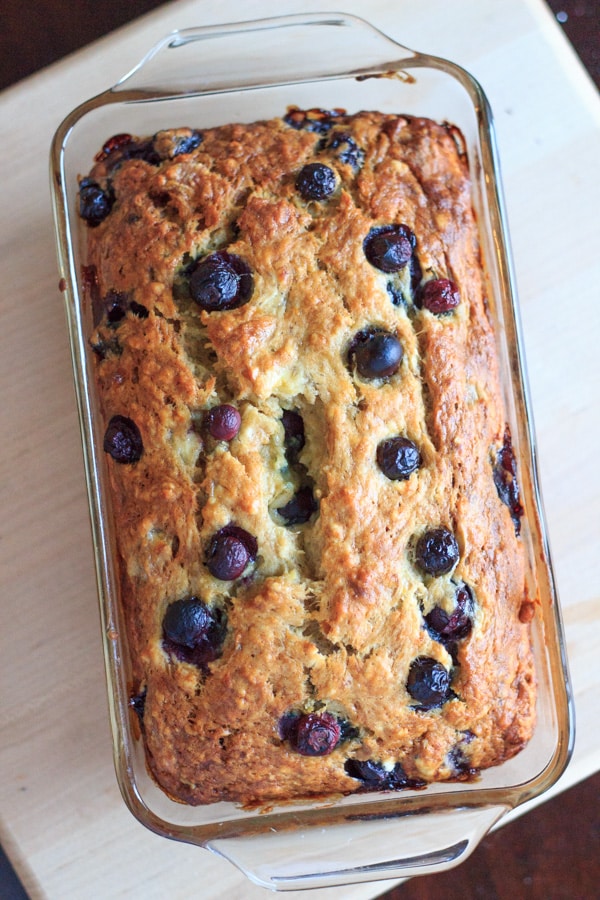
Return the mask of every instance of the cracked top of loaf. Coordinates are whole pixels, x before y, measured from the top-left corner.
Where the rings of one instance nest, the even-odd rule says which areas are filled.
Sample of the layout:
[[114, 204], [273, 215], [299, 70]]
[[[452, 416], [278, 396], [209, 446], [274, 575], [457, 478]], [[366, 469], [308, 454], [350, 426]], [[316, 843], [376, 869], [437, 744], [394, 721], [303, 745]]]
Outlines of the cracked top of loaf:
[[131, 695], [154, 778], [171, 797], [192, 805], [227, 799], [248, 805], [369, 790], [418, 787], [437, 780], [468, 779], [514, 755], [530, 738], [534, 724], [535, 687], [528, 625], [536, 600], [527, 594], [516, 466], [503, 402], [465, 155], [457, 130], [428, 120], [386, 114], [292, 109], [284, 118], [198, 130], [181, 127], [144, 138], [118, 134], [108, 141], [80, 186], [80, 209], [87, 234], [86, 293], [94, 313], [92, 345], [101, 407], [124, 612], [133, 673]]

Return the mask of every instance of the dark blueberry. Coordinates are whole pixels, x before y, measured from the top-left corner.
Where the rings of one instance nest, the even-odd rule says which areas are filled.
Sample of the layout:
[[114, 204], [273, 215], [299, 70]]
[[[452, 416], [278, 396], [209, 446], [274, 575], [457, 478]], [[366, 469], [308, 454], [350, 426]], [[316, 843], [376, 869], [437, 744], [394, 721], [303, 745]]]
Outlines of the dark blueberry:
[[232, 536], [222, 536], [214, 546], [207, 563], [209, 570], [214, 577], [224, 581], [236, 580], [243, 572], [249, 563], [249, 556], [245, 543]]
[[106, 317], [109, 324], [117, 324], [125, 317], [128, 307], [135, 316], [144, 319], [148, 317], [149, 313], [148, 309], [135, 301], [129, 301], [129, 293], [117, 291], [110, 289], [102, 300], [103, 307], [106, 312]]
[[407, 690], [411, 697], [416, 700], [421, 708], [428, 709], [438, 707], [448, 699], [450, 686], [450, 673], [441, 663], [430, 657], [420, 656], [413, 660], [410, 666], [407, 682]]
[[460, 780], [470, 780], [479, 774], [479, 770], [470, 766], [470, 761], [459, 745], [451, 749], [447, 755], [447, 764], [453, 771], [454, 778], [460, 778]]
[[336, 188], [336, 177], [334, 171], [326, 165], [319, 163], [312, 163], [304, 166], [301, 170], [296, 179], [295, 185], [302, 198], [307, 201], [314, 200], [320, 201], [325, 199], [333, 194]]
[[218, 531], [212, 538], [209, 545], [207, 556], [207, 566], [211, 574], [216, 578], [223, 581], [231, 581], [237, 579], [251, 562], [256, 558], [258, 548], [256, 539], [244, 529], [234, 525], [228, 525]]
[[355, 365], [358, 372], [364, 378], [371, 379], [389, 377], [396, 373], [402, 361], [403, 355], [403, 349], [397, 337], [389, 332], [380, 329], [370, 328], [357, 333], [350, 346], [348, 354], [348, 361], [351, 368]]
[[130, 310], [135, 316], [141, 319], [146, 319], [149, 315], [148, 309], [144, 305], [140, 304], [135, 301], [131, 301], [129, 305]]
[[408, 778], [401, 764], [397, 763], [390, 769], [386, 769], [382, 764], [371, 760], [347, 759], [344, 768], [348, 775], [362, 782], [362, 790], [371, 791], [398, 790], [402, 789], [423, 787], [425, 783], [421, 780]]
[[116, 337], [113, 337], [107, 340], [103, 338], [99, 338], [95, 340], [90, 340], [90, 346], [99, 359], [103, 360], [110, 356], [118, 357], [122, 354], [123, 348]]
[[346, 772], [349, 776], [362, 781], [366, 789], [371, 790], [382, 790], [389, 789], [392, 771], [384, 768], [382, 764], [371, 760], [348, 759], [345, 763], [344, 767]]
[[459, 557], [459, 550], [457, 542], [452, 533], [444, 528], [437, 528], [428, 531], [421, 535], [416, 544], [415, 555], [416, 562], [420, 569], [427, 574], [437, 576], [448, 573], [455, 565]]
[[143, 141], [133, 141], [129, 144], [121, 148], [123, 154], [122, 159], [137, 159], [142, 160], [152, 165], [156, 166], [160, 164], [161, 160], [159, 155], [154, 148], [152, 139]]
[[231, 441], [238, 434], [241, 424], [241, 417], [239, 411], [234, 407], [228, 404], [222, 404], [209, 410], [206, 417], [206, 425], [211, 436], [217, 440], [226, 441]]
[[196, 265], [190, 279], [190, 292], [193, 299], [203, 309], [210, 312], [235, 309], [247, 303], [253, 293], [253, 277], [250, 269], [246, 262], [238, 256], [224, 252], [219, 252], [206, 257]]
[[132, 709], [136, 714], [141, 725], [143, 725], [143, 720], [145, 708], [146, 696], [146, 688], [143, 691], [130, 697], [129, 704]]
[[293, 410], [284, 410], [282, 414], [282, 422], [284, 429], [284, 440], [286, 451], [286, 458], [291, 465], [297, 463], [298, 456], [305, 444], [305, 436], [304, 423], [301, 415]]
[[284, 122], [288, 125], [297, 130], [303, 129], [304, 122], [305, 120], [303, 111], [296, 109], [291, 109], [284, 117]]
[[278, 731], [279, 737], [283, 740], [294, 741], [301, 714], [298, 712], [287, 712], [279, 719], [278, 726]]
[[330, 754], [340, 741], [341, 732], [340, 725], [336, 717], [327, 712], [302, 715], [298, 718], [295, 728], [295, 733], [291, 741], [294, 749], [302, 755], [309, 756], [322, 756]]
[[178, 136], [175, 141], [171, 153], [172, 157], [183, 154], [191, 153], [192, 152], [199, 147], [203, 140], [203, 134], [195, 130], [190, 135], [184, 136]]
[[461, 733], [459, 741], [448, 753], [447, 758], [447, 763], [454, 771], [455, 775], [463, 779], [470, 779], [479, 774], [479, 770], [470, 766], [470, 761], [465, 752], [465, 748], [475, 739], [474, 733], [468, 730]]
[[179, 659], [205, 668], [208, 663], [216, 659], [220, 654], [226, 632], [226, 616], [219, 608], [211, 608], [198, 598], [193, 596], [172, 602], [168, 607], [163, 620], [163, 646], [167, 652]]
[[493, 477], [499, 498], [509, 508], [516, 535], [520, 534], [521, 524], [520, 520], [524, 512], [520, 499], [520, 494], [517, 476], [517, 463], [512, 444], [510, 429], [506, 427], [503, 440], [503, 444], [497, 454], [493, 470]]
[[391, 480], [405, 480], [421, 466], [421, 456], [415, 443], [407, 438], [398, 436], [382, 441], [377, 448], [377, 463], [384, 475]]
[[406, 308], [407, 306], [407, 301], [401, 289], [396, 286], [392, 282], [388, 282], [386, 286], [387, 291], [394, 306]]
[[337, 158], [343, 163], [350, 165], [355, 171], [360, 168], [364, 160], [364, 151], [358, 147], [353, 137], [349, 133], [339, 131], [331, 134], [329, 138], [325, 141], [325, 149], [338, 150], [336, 154]]
[[448, 279], [429, 280], [423, 284], [417, 294], [417, 305], [424, 308], [437, 315], [442, 315], [449, 313], [459, 305], [460, 301], [460, 294], [457, 285], [452, 281]]
[[129, 134], [124, 133], [115, 135], [108, 140], [96, 157], [96, 161], [105, 161], [106, 170], [111, 173], [115, 171], [125, 161], [129, 159], [140, 159], [152, 165], [159, 165], [161, 161], [159, 156], [154, 147], [152, 140], [139, 141]]
[[[278, 725], [278, 732], [281, 739], [290, 741], [291, 744], [295, 746], [297, 742], [297, 736], [302, 719], [307, 717], [298, 711], [285, 713], [280, 719]], [[347, 720], [336, 717], [337, 726], [339, 727], [339, 736], [338, 743], [345, 741], [357, 739], [360, 735], [359, 729]]]
[[288, 503], [281, 507], [277, 508], [277, 513], [283, 518], [286, 525], [289, 526], [306, 523], [317, 510], [318, 506], [310, 486], [307, 485], [300, 488]]
[[497, 461], [504, 471], [515, 478], [517, 473], [517, 466], [516, 459], [512, 445], [512, 440], [510, 430], [507, 425], [504, 433], [502, 446], [498, 452], [497, 457]]
[[422, 269], [417, 254], [413, 252], [409, 265], [411, 289], [414, 297], [418, 294], [419, 286], [422, 280]]
[[360, 738], [360, 729], [345, 718], [338, 718], [338, 723], [340, 727], [340, 741], [354, 740]]
[[111, 324], [115, 324], [125, 318], [128, 299], [127, 293], [110, 290], [104, 297], [103, 302], [106, 312], [107, 321]]
[[449, 614], [440, 606], [434, 607], [425, 617], [426, 624], [435, 637], [443, 643], [448, 643], [463, 639], [469, 635], [472, 629], [472, 619], [474, 611], [474, 603], [472, 593], [469, 587], [465, 583], [458, 585], [455, 596], [455, 609]]
[[129, 418], [121, 415], [117, 415], [112, 417], [106, 430], [103, 445], [104, 450], [117, 462], [125, 464], [135, 463], [141, 458], [143, 451], [143, 445], [141, 436], [138, 426]]
[[372, 229], [364, 240], [363, 247], [366, 258], [374, 267], [386, 273], [391, 273], [399, 271], [404, 268], [411, 258], [416, 245], [416, 240], [412, 231], [404, 224], [377, 227]]
[[315, 108], [304, 110], [293, 108], [284, 117], [284, 121], [290, 126], [296, 129], [303, 129], [312, 132], [323, 134], [327, 133], [331, 129], [335, 119], [344, 114], [344, 110], [340, 109], [326, 110]]
[[80, 184], [79, 201], [79, 207], [80, 215], [87, 223], [91, 227], [97, 227], [110, 213], [114, 202], [114, 198], [110, 192], [103, 190], [97, 182], [91, 179], [87, 178], [82, 180]]
[[422, 276], [422, 270], [416, 253], [412, 254], [409, 264], [410, 278], [410, 287], [411, 293], [407, 297], [401, 288], [396, 284], [391, 281], [386, 284], [387, 291], [394, 306], [401, 307], [408, 310], [410, 296], [415, 297], [418, 291]]
[[299, 711], [291, 711], [283, 715], [278, 721], [278, 733], [280, 738], [289, 742], [293, 748], [304, 755], [326, 755], [342, 742], [355, 739], [359, 736], [359, 729], [352, 725], [348, 720], [339, 718], [328, 712], [306, 714]]
[[331, 129], [333, 122], [329, 120], [325, 119], [320, 120], [315, 119], [311, 120], [307, 120], [307, 124], [304, 126], [306, 130], [320, 134], [325, 134]]

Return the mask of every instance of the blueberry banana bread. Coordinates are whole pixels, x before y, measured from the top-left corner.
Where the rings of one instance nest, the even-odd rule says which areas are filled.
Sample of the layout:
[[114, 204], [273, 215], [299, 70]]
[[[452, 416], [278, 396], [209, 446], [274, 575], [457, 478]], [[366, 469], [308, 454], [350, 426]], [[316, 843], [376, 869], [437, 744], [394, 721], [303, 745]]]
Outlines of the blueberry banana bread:
[[119, 560], [121, 597], [132, 660], [131, 706], [139, 721], [153, 778], [172, 798], [194, 805], [226, 800], [248, 805], [353, 792], [421, 787], [432, 781], [466, 779], [515, 755], [530, 738], [534, 725], [535, 685], [529, 632], [536, 599], [528, 594], [516, 465], [502, 397], [464, 148], [454, 128], [427, 120], [372, 112], [293, 110], [280, 119], [204, 129], [176, 128], [145, 138], [117, 134], [99, 151], [90, 174], [80, 181], [80, 211], [88, 245], [83, 277], [95, 324], [90, 339], [104, 424], [104, 439]]

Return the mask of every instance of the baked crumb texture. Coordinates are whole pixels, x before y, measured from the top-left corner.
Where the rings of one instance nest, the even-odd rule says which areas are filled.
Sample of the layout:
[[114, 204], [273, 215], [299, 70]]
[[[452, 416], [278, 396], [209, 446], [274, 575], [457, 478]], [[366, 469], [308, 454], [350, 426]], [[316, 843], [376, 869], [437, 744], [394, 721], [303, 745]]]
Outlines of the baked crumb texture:
[[[517, 482], [485, 292], [466, 161], [452, 129], [425, 119], [379, 114], [292, 110], [281, 119], [213, 128], [200, 133], [186, 128], [162, 132], [148, 140], [118, 134], [107, 143], [80, 189], [89, 250], [83, 277], [96, 322], [90, 339], [107, 435], [105, 443], [120, 564], [122, 600], [133, 662], [132, 706], [140, 719], [150, 770], [170, 797], [192, 805], [227, 800], [249, 805], [378, 789], [418, 787], [435, 780], [465, 779], [518, 753], [534, 728], [535, 689], [528, 618], [534, 599], [526, 594]], [[235, 284], [245, 284], [242, 305], [207, 310], [192, 296], [191, 277], [205, 259], [220, 252], [243, 262]], [[409, 262], [390, 272], [368, 261], [364, 243], [374, 228], [402, 224], [414, 238]], [[376, 332], [394, 336], [403, 353], [396, 371], [379, 376], [358, 371], [357, 336]], [[458, 551], [449, 571], [433, 575], [423, 567], [417, 542], [430, 531], [453, 535]], [[377, 458], [380, 443], [401, 436], [416, 448], [418, 465], [407, 477], [388, 477]], [[420, 300], [424, 283], [451, 280], [461, 302], [440, 314]], [[207, 427], [207, 411], [226, 404], [239, 411], [238, 432], [225, 441]], [[246, 550], [235, 578], [215, 577], [208, 565], [216, 553], [226, 571], [231, 562], [221, 543], [228, 534], [233, 551]], [[205, 617], [204, 625], [176, 618], [191, 597]], [[318, 180], [324, 197], [312, 198], [315, 162], [334, 173]], [[118, 431], [123, 420], [135, 425], [137, 437]]]

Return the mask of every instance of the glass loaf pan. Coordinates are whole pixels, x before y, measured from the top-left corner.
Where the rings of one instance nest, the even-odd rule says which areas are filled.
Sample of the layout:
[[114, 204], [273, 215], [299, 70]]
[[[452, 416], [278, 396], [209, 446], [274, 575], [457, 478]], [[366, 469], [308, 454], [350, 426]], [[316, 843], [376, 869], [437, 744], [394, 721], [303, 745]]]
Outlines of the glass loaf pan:
[[[337, 14], [291, 16], [174, 32], [150, 51], [143, 61], [117, 84], [73, 111], [58, 128], [51, 151], [51, 174], [57, 236], [83, 442], [101, 614], [116, 771], [122, 794], [131, 812], [148, 828], [166, 837], [197, 844], [228, 858], [256, 883], [277, 890], [328, 886], [439, 871], [463, 860], [503, 813], [549, 789], [568, 763], [573, 739], [573, 720], [563, 635], [538, 489], [532, 428], [491, 116], [482, 88], [458, 65], [406, 49], [359, 18]], [[420, 791], [370, 793], [306, 804], [281, 805], [260, 813], [227, 803], [190, 808], [170, 800], [148, 776], [141, 738], [129, 706], [130, 668], [120, 609], [100, 418], [88, 339], [92, 330], [91, 311], [83, 300], [82, 267], [86, 258], [77, 213], [78, 175], [86, 174], [96, 153], [110, 135], [124, 132], [141, 135], [183, 125], [200, 128], [237, 121], [246, 122], [282, 115], [291, 104], [301, 108], [342, 108], [351, 113], [364, 109], [423, 116], [457, 125], [464, 137], [472, 176], [475, 208], [502, 373], [504, 397], [520, 474], [524, 514], [522, 536], [527, 552], [532, 590], [540, 600], [532, 626], [538, 685], [537, 726], [532, 741], [519, 755], [470, 783], [437, 784]]]

